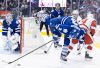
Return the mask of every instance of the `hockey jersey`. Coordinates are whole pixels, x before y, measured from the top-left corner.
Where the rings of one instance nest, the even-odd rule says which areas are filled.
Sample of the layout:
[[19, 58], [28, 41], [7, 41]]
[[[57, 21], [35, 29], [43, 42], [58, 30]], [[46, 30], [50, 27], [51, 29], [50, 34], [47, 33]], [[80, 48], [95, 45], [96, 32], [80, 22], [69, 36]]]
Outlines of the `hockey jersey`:
[[13, 19], [13, 20], [10, 25], [6, 20], [6, 18], [3, 22], [2, 31], [2, 35], [8, 36], [7, 35], [8, 29], [9, 26], [11, 29], [11, 35], [15, 33], [16, 33], [20, 35], [20, 25], [19, 21], [18, 21], [15, 19]]
[[56, 9], [55, 9], [51, 11], [50, 18], [54, 18], [57, 17], [55, 18], [60, 17], [64, 16], [64, 14], [63, 10], [60, 9], [59, 13]]
[[[56, 29], [58, 29], [61, 33], [65, 34], [66, 38], [67, 36], [68, 38], [71, 33], [73, 36], [77, 35], [76, 36], [79, 34], [80, 28], [77, 22], [73, 17], [64, 16], [59, 18], [50, 19], [50, 24], [52, 25], [56, 25]], [[76, 37], [72, 37], [74, 38]], [[74, 29], [75, 29], [75, 30], [74, 31]]]
[[[50, 18], [56, 18], [64, 16], [64, 13], [62, 9], [59, 10], [61, 11], [57, 11], [56, 9], [54, 9], [51, 11]], [[55, 27], [55, 25], [48, 25], [51, 27]]]
[[80, 28], [83, 28], [87, 30], [85, 31], [89, 31], [87, 32], [91, 33], [92, 37], [95, 33], [96, 27], [97, 24], [95, 19], [91, 18], [87, 18], [79, 22]]
[[79, 23], [82, 19], [79, 15], [77, 18], [77, 22]]

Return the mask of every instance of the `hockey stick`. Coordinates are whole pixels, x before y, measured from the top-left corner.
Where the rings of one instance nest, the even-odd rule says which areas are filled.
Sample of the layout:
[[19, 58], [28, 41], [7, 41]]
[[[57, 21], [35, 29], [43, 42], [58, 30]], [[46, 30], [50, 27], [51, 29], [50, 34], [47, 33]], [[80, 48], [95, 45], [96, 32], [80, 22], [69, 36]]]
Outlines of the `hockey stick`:
[[54, 42], [53, 41], [47, 51], [44, 51], [44, 53], [48, 53], [48, 51], [49, 51], [51, 47]]
[[4, 61], [5, 60], [1, 61], [8, 64], [10, 64], [17, 61], [22, 58], [35, 51], [44, 46], [53, 41], [55, 40], [52, 40], [48, 42], [35, 49], [24, 55], [10, 62]]
[[83, 46], [79, 51], [77, 55], [81, 54], [81, 50], [83, 49], [84, 45]]

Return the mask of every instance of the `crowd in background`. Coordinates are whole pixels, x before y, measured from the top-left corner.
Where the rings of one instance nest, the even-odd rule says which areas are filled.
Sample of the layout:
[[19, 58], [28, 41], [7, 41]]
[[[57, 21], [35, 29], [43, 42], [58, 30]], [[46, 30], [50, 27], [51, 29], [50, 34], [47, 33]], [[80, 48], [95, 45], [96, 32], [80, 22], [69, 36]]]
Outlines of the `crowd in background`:
[[[71, 0], [66, 0], [66, 7], [62, 7], [64, 8], [60, 7], [63, 9], [64, 13], [65, 16], [69, 16], [72, 15], [72, 11], [74, 10], [78, 10], [79, 12], [80, 18], [81, 16], [83, 20], [87, 15], [89, 12], [94, 14], [95, 19], [96, 19], [98, 24], [100, 24], [100, 1], [98, 0], [72, 0], [72, 3]], [[30, 11], [29, 13], [30, 9], [30, 0], [20, 0], [19, 5], [19, 12], [20, 10], [19, 15], [18, 17], [18, 0], [7, 0], [7, 11], [12, 11], [13, 17], [13, 18], [20, 19], [22, 17], [26, 17], [30, 16]], [[31, 0], [31, 16], [35, 16], [35, 12], [36, 13], [41, 10], [41, 7], [38, 7], [38, 1], [40, 0]], [[0, 11], [5, 11], [6, 9], [6, 0], [0, 0]], [[50, 7], [46, 7], [49, 8], [47, 9], [51, 11], [52, 10], [52, 6], [50, 9]], [[4, 17], [3, 18], [1, 14], [0, 17], [1, 18], [3, 19]]]

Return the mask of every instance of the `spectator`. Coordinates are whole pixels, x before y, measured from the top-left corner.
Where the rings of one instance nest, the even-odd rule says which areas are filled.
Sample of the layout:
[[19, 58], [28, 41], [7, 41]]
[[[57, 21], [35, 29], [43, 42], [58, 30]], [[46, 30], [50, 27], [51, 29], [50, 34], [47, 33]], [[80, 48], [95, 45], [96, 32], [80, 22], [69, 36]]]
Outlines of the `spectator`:
[[74, 2], [73, 1], [72, 9], [74, 10], [78, 10], [78, 5]]
[[66, 6], [68, 7], [66, 8], [70, 8], [70, 4], [71, 4], [70, 0], [67, 0]]
[[19, 16], [17, 16], [17, 19], [22, 19], [20, 18], [25, 16], [24, 15], [23, 16], [21, 11]]
[[81, 6], [80, 5], [80, 10], [85, 12], [86, 6], [86, 2], [84, 0]]
[[70, 8], [66, 9], [65, 17], [66, 16], [70, 16]]
[[[31, 1], [31, 9], [34, 9], [35, 5], [34, 6], [33, 1]], [[29, 1], [28, 3], [27, 1], [28, 8], [30, 8], [30, 0]]]
[[23, 0], [21, 7], [23, 15], [26, 15], [24, 16], [28, 15], [28, 6], [25, 0]]
[[24, 0], [23, 1], [21, 7], [22, 8], [28, 8], [27, 2]]
[[67, 8], [64, 8], [63, 12], [64, 10], [64, 16], [66, 16], [67, 10]]
[[34, 10], [32, 10], [32, 17], [36, 17], [36, 14]]
[[14, 0], [14, 7], [15, 9], [18, 5], [18, 0]]
[[5, 2], [3, 2], [1, 7], [0, 10], [5, 11], [6, 7]]
[[97, 17], [98, 25], [100, 25], [100, 9], [98, 13], [97, 12]]
[[0, 13], [0, 19], [4, 19], [3, 15], [2, 17]]
[[15, 2], [12, 0], [11, 0], [8, 5], [8, 6], [10, 9], [11, 11], [13, 7], [14, 9]]
[[100, 24], [100, 11], [99, 11], [97, 19], [98, 23], [99, 26]]

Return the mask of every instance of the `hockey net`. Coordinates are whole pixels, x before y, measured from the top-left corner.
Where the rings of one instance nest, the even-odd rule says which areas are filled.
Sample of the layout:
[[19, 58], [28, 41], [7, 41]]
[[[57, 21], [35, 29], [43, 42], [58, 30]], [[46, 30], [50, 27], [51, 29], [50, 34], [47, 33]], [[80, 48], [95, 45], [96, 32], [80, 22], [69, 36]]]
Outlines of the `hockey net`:
[[[39, 28], [38, 24], [36, 22], [36, 18], [32, 17], [24, 17], [22, 18], [21, 19], [21, 27], [20, 40], [20, 53], [26, 53], [35, 49], [44, 44], [45, 44], [44, 40], [43, 39], [40, 31]], [[46, 48], [46, 46], [43, 47], [35, 51], [35, 53], [39, 52], [38, 53], [40, 52], [43, 53]]]

